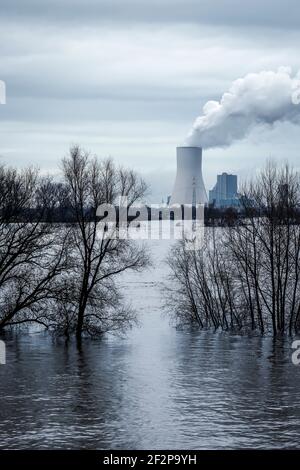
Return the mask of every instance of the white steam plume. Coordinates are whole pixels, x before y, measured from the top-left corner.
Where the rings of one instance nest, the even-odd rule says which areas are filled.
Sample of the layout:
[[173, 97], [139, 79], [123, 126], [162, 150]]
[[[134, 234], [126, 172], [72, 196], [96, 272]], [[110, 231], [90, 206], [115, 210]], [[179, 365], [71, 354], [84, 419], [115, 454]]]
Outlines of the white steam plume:
[[275, 71], [263, 71], [259, 73], [252, 73], [233, 82], [228, 92], [224, 93], [220, 101], [208, 101], [203, 108], [203, 114], [197, 118], [187, 138], [185, 145], [200, 146], [204, 148], [221, 147], [228, 146], [235, 141], [245, 138], [254, 127], [261, 125], [272, 125], [280, 121], [287, 121], [300, 124], [300, 72], [293, 76], [290, 68], [282, 67]]

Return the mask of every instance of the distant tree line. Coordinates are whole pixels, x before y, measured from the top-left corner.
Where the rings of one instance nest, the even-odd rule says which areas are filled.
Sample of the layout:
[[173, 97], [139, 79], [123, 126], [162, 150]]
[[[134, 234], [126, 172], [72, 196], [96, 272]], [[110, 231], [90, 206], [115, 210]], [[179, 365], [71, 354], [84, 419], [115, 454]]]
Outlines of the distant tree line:
[[135, 245], [129, 240], [101, 236], [101, 227], [95, 213], [100, 204], [115, 204], [119, 196], [126, 196], [129, 207], [144, 197], [147, 189], [145, 182], [131, 170], [117, 167], [111, 159], [105, 160], [94, 158], [75, 145], [70, 151], [70, 155], [62, 160], [62, 174], [59, 183], [50, 177], [41, 177], [37, 170], [29, 168], [21, 171], [0, 165], [0, 330], [14, 326], [30, 324], [38, 324], [56, 333], [67, 336], [75, 335], [79, 341], [82, 335], [98, 336], [108, 331], [120, 331], [135, 322], [135, 312], [125, 303], [116, 283], [116, 277], [127, 270], [139, 271], [148, 265], [149, 259], [144, 247]]
[[264, 171], [242, 189], [243, 217], [237, 217], [233, 223], [228, 223], [222, 229], [217, 222], [206, 228], [205, 244], [201, 251], [187, 250], [184, 242], [180, 242], [172, 250], [168, 258], [168, 263], [171, 269], [171, 283], [166, 291], [167, 308], [179, 324], [193, 324], [203, 328], [210, 328], [237, 331], [258, 331], [263, 334], [271, 331], [275, 335], [287, 333], [299, 333], [300, 326], [300, 175], [287, 166], [281, 168], [269, 162]]
[[[50, 223], [72, 223], [76, 222], [76, 217], [67, 193], [66, 187], [63, 183], [48, 177], [46, 178], [39, 178], [40, 185], [37, 203], [33, 206], [21, 208], [18, 215], [20, 219], [28, 218], [32, 221], [37, 220]], [[247, 203], [241, 200], [239, 208], [231, 207], [218, 208], [211, 205], [204, 207], [204, 220], [206, 226], [218, 226], [222, 227], [239, 223], [239, 220], [247, 217]], [[139, 220], [163, 220], [166, 216], [166, 205], [155, 205], [153, 209], [151, 206], [145, 205], [146, 211], [143, 213], [144, 219], [140, 217], [141, 213], [139, 210], [140, 206], [139, 201], [135, 201], [137, 204], [134, 211], [128, 212], [127, 219], [130, 223], [139, 216]], [[170, 207], [169, 218], [171, 220], [180, 215], [181, 219], [185, 219], [185, 206], [182, 205], [180, 211], [176, 211], [176, 216]], [[188, 210], [186, 217], [198, 218], [196, 208], [192, 208], [192, 211]], [[115, 201], [115, 211], [116, 221], [119, 221], [119, 206], [118, 201]], [[85, 213], [87, 220], [90, 216], [90, 212], [95, 209], [91, 206], [86, 206]], [[260, 208], [251, 207], [257, 217], [262, 215]]]

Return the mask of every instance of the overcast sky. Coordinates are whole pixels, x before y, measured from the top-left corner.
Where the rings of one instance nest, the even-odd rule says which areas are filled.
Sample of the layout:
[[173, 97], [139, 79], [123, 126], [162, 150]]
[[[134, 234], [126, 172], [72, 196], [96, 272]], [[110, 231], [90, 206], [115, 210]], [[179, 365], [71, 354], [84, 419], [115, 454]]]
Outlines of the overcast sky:
[[[290, 66], [296, 73], [300, 68], [300, 0], [206, 0], [0, 0], [0, 79], [7, 83], [7, 105], [0, 105], [0, 154], [2, 162], [20, 166], [36, 164], [45, 172], [57, 173], [57, 165], [72, 143], [78, 143], [99, 156], [113, 156], [119, 163], [130, 166], [143, 173], [152, 185], [152, 200], [158, 200], [170, 193], [173, 184], [176, 146], [183, 142], [194, 120], [207, 100], [218, 100], [234, 80], [252, 72], [275, 70], [281, 66]], [[288, 160], [298, 167], [300, 137], [299, 126], [285, 123], [275, 126], [273, 130], [258, 129], [245, 139], [225, 149], [217, 148], [204, 152], [204, 175], [208, 190], [214, 184], [217, 173], [225, 171], [238, 173], [242, 179], [254, 172], [270, 157], [280, 160]]]

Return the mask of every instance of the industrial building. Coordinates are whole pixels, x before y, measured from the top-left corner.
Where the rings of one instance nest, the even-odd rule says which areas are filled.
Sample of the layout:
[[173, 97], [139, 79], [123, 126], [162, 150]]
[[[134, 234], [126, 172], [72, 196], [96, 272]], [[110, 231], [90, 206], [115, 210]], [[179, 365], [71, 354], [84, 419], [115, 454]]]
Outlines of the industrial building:
[[238, 190], [238, 186], [237, 175], [223, 173], [217, 176], [217, 182], [213, 189], [209, 191], [209, 204], [219, 208], [234, 207], [239, 206]]
[[237, 175], [223, 173], [217, 176], [217, 182], [214, 187], [209, 193], [209, 199], [207, 196], [202, 173], [202, 148], [193, 146], [183, 146], [176, 149], [177, 157], [177, 172], [172, 194], [168, 199], [168, 205], [172, 206], [176, 204], [183, 205], [205, 205], [209, 204], [217, 208], [239, 207], [238, 188], [238, 182]]
[[208, 200], [202, 174], [202, 148], [198, 147], [191, 147], [187, 146], [185, 147], [177, 147], [177, 170], [175, 182], [171, 198], [169, 204], [172, 205], [176, 204], [183, 205], [188, 205], [192, 204], [194, 206], [202, 204], [207, 204]]

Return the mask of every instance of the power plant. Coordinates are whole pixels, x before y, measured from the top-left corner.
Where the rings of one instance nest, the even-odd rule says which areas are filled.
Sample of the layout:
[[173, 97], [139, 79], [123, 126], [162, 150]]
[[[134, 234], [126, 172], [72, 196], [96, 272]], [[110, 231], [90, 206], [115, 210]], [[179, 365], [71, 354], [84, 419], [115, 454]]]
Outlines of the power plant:
[[217, 182], [212, 190], [209, 191], [209, 204], [216, 208], [237, 207], [239, 206], [238, 189], [238, 180], [237, 175], [228, 174], [224, 172], [220, 175], [217, 176]]
[[177, 204], [181, 205], [190, 204], [194, 206], [202, 204], [206, 204], [208, 200], [202, 174], [202, 147], [186, 146], [184, 147], [177, 147], [177, 170], [175, 182], [171, 198], [169, 204], [172, 205]]

